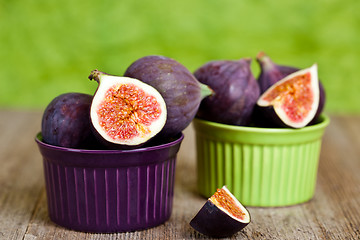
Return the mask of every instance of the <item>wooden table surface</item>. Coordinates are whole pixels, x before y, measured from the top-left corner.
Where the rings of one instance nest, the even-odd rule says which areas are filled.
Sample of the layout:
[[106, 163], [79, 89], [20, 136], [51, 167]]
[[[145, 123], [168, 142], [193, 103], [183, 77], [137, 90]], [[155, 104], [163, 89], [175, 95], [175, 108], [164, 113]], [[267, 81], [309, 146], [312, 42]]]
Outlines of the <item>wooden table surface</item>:
[[[0, 110], [0, 239], [23, 239], [27, 240], [42, 239], [92, 239], [96, 240], [109, 239], [207, 239], [207, 237], [196, 232], [190, 227], [189, 222], [207, 200], [196, 194], [195, 150], [193, 129], [190, 125], [185, 131], [185, 138], [178, 156], [175, 183], [175, 194], [172, 214], [170, 220], [157, 227], [146, 230], [128, 233], [104, 234], [94, 234], [72, 231], [56, 225], [49, 220], [47, 209], [42, 160], [34, 140], [35, 134], [40, 130], [41, 112]], [[316, 189], [314, 198], [308, 202], [298, 205], [287, 207], [269, 208], [247, 207], [253, 219], [250, 224], [231, 239], [360, 239], [360, 116], [338, 116], [331, 115], [331, 122], [324, 135], [320, 159]]]

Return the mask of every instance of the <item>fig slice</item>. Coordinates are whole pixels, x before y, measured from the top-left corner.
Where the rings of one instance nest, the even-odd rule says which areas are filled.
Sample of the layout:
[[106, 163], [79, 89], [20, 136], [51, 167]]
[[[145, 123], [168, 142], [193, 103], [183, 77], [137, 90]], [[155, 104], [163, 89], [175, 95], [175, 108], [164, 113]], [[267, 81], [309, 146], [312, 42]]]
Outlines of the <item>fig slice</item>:
[[319, 105], [320, 94], [317, 67], [317, 63], [308, 68], [300, 70], [286, 76], [286, 77], [275, 83], [263, 93], [257, 101], [257, 105], [261, 107], [268, 119], [278, 126], [282, 126], [296, 128], [300, 128], [309, 124], [314, 118], [317, 112]]
[[221, 187], [223, 188], [217, 190], [206, 202], [193, 219], [191, 220], [190, 225], [197, 231], [205, 235], [218, 238], [225, 237], [229, 237], [233, 235], [247, 226], [250, 222], [250, 215], [246, 208], [243, 206], [227, 188], [226, 186]]
[[90, 116], [93, 127], [98, 135], [108, 143], [108, 146], [121, 148], [124, 146], [133, 147], [142, 145], [161, 131], [165, 124], [167, 112], [165, 101], [159, 92], [151, 86], [138, 80], [133, 78], [110, 75], [99, 71], [95, 70], [90, 73], [89, 79], [97, 81], [99, 85], [94, 95], [90, 110]]

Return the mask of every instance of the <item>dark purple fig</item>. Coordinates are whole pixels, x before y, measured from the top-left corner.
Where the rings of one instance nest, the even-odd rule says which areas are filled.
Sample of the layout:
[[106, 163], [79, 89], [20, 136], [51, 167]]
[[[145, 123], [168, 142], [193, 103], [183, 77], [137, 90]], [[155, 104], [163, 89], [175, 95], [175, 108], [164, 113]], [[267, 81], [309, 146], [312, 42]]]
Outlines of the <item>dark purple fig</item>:
[[250, 223], [250, 215], [246, 208], [238, 201], [228, 189], [225, 186], [219, 189], [210, 197], [197, 214], [191, 221], [190, 224], [195, 230], [201, 233], [210, 237], [220, 238], [229, 237], [240, 231]]
[[214, 94], [205, 98], [202, 102], [197, 113], [197, 117], [203, 119], [216, 122], [233, 125], [248, 125], [251, 119], [253, 109], [260, 94], [259, 86], [251, 71], [250, 65], [252, 61], [249, 59], [242, 59], [238, 60], [221, 60], [211, 61], [205, 64], [195, 71], [194, 75], [200, 82], [209, 86], [214, 92]]
[[90, 118], [90, 107], [92, 100], [92, 96], [87, 94], [79, 93], [66, 93], [58, 96], [51, 101], [46, 108], [43, 114], [41, 128], [43, 141], [46, 143], [57, 146], [72, 148], [92, 148], [96, 141], [91, 129]]
[[315, 64], [309, 68], [300, 70], [289, 75], [274, 84], [263, 93], [258, 100], [257, 104], [263, 112], [266, 119], [274, 124], [278, 127], [286, 127], [299, 128], [307, 126], [314, 118], [317, 112], [319, 104], [320, 95], [318, 79], [317, 65]]
[[127, 77], [123, 77], [111, 75], [95, 70], [90, 73], [89, 79], [98, 81], [98, 87], [94, 95], [90, 111], [91, 122], [96, 134], [103, 143], [110, 148], [117, 149], [128, 149], [138, 147], [147, 142], [161, 131], [166, 121], [167, 111], [165, 102], [160, 93], [153, 87], [137, 79]]
[[195, 116], [201, 101], [207, 95], [211, 94], [211, 90], [206, 86], [197, 81], [191, 72], [185, 67], [174, 59], [162, 56], [146, 56], [137, 60], [130, 65], [125, 72], [124, 76], [138, 79], [152, 86], [160, 92], [166, 103], [167, 111], [167, 120], [163, 129], [158, 136], [163, 137], [168, 137], [175, 136], [185, 129], [190, 123]]
[[[267, 89], [280, 80], [284, 78], [290, 74], [300, 70], [299, 68], [290, 66], [280, 65], [273, 62], [270, 57], [265, 54], [264, 52], [260, 52], [256, 58], [260, 66], [260, 74], [258, 78], [259, 85], [260, 87], [261, 93], [264, 93]], [[325, 91], [323, 85], [319, 79], [319, 83], [320, 97], [319, 104], [317, 112], [314, 118], [314, 122], [318, 118], [323, 111], [326, 99]]]

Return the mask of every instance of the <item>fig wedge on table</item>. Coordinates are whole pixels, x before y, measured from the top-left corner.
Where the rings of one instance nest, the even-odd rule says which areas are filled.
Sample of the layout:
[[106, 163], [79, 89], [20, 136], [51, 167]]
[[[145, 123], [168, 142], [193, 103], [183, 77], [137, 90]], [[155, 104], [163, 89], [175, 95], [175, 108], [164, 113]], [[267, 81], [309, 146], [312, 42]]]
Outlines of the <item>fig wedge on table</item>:
[[206, 202], [200, 210], [192, 220], [191, 219], [190, 225], [197, 231], [205, 235], [218, 238], [225, 237], [229, 237], [233, 235], [247, 226], [250, 222], [250, 215], [246, 208], [243, 206], [227, 188], [226, 186], [221, 187], [223, 188], [217, 190]]

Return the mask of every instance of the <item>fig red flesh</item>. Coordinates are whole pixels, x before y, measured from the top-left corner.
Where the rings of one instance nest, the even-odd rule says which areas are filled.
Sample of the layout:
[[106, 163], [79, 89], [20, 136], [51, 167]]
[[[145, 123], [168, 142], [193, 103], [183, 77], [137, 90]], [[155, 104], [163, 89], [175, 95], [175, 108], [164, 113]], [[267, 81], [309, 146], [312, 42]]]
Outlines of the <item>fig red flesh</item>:
[[[158, 119], [162, 111], [160, 106], [155, 97], [146, 93], [133, 84], [114, 86], [108, 90], [103, 101], [98, 108], [98, 112], [100, 124], [108, 133], [113, 139], [125, 139], [134, 137], [143, 134], [147, 134], [150, 130], [148, 126], [154, 121]], [[115, 126], [119, 124], [125, 127], [120, 128]]]
[[223, 188], [219, 189], [217, 189], [217, 191], [210, 197], [210, 201], [214, 203], [216, 205], [222, 208], [236, 218], [241, 220], [244, 221], [247, 217], [245, 212], [240, 208], [234, 206], [237, 206], [237, 202], [233, 198], [229, 197], [227, 191]]

